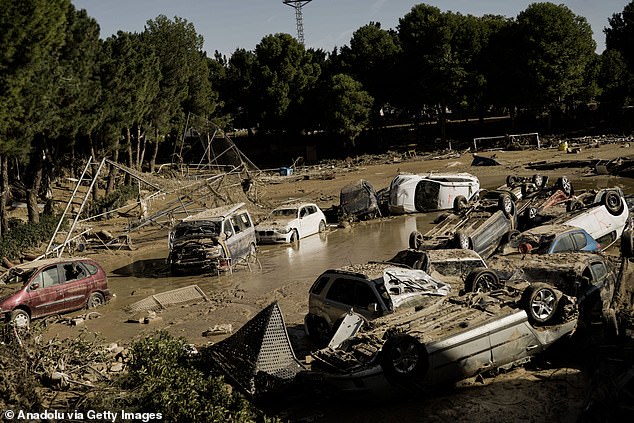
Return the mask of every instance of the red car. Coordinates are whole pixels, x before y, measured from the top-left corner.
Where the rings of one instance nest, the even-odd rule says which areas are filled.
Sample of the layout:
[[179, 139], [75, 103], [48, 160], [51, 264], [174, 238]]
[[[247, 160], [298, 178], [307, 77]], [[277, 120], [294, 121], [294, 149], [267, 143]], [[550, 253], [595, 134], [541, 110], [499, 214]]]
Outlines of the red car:
[[56, 258], [39, 260], [28, 263], [17, 265], [11, 268], [0, 277], [0, 317], [20, 327], [28, 326], [32, 319], [72, 311], [86, 307], [92, 308], [103, 304], [112, 297], [107, 284], [107, 278], [105, 272], [101, 266], [93, 260], [85, 258]]

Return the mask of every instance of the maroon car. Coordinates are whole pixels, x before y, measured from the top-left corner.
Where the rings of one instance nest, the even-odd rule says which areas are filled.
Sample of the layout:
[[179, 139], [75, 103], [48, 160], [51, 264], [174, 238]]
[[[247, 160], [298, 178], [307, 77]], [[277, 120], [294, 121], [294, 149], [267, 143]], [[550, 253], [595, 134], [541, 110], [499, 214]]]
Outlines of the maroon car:
[[105, 272], [101, 266], [93, 260], [85, 258], [55, 258], [35, 261], [18, 265], [11, 268], [0, 277], [0, 318], [21, 327], [29, 325], [31, 319], [72, 311], [86, 307], [91, 308], [103, 304], [112, 297], [107, 284], [107, 278]]

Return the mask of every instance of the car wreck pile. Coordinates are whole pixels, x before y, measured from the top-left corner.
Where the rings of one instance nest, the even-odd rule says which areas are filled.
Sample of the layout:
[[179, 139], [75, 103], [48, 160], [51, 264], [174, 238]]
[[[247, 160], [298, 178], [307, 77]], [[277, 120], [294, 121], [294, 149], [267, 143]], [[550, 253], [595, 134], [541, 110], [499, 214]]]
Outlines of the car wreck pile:
[[[343, 392], [386, 388], [425, 389], [503, 368], [519, 365], [564, 339], [589, 336], [599, 329], [602, 337], [612, 340], [624, 336], [627, 314], [619, 315], [624, 302], [631, 309], [632, 279], [627, 267], [634, 250], [629, 209], [620, 188], [576, 192], [565, 176], [549, 186], [547, 178], [536, 174], [531, 177], [508, 176], [506, 185], [494, 190], [481, 190], [478, 182], [462, 174], [452, 177], [446, 176], [396, 177], [389, 189], [389, 209], [392, 214], [447, 209], [428, 233], [411, 232], [408, 248], [398, 252], [390, 260], [326, 270], [316, 279], [309, 292], [309, 307], [303, 326], [313, 348], [304, 359], [297, 359], [278, 304], [271, 304], [235, 334], [208, 348], [209, 359], [241, 390], [256, 399], [293, 388], [327, 387]], [[607, 249], [619, 241], [620, 249]]]

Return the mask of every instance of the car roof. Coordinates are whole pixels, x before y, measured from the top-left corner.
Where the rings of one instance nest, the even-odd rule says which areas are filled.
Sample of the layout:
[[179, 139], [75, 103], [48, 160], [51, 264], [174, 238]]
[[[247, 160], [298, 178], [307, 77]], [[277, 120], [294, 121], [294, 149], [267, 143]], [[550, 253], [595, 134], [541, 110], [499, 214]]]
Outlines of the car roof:
[[205, 210], [201, 212], [187, 217], [182, 220], [184, 221], [211, 220], [221, 220], [233, 213], [244, 207], [245, 203], [237, 203], [235, 204], [227, 205]]
[[305, 202], [292, 202], [294, 203], [290, 203], [278, 206], [273, 211], [277, 210], [292, 209], [299, 208], [305, 206], [316, 206], [316, 204], [315, 203]]
[[387, 263], [367, 263], [365, 264], [355, 264], [338, 268], [330, 269], [323, 273], [353, 273], [357, 276], [361, 278], [374, 279], [382, 278], [385, 270], [391, 268], [398, 267], [398, 265]]
[[30, 262], [17, 264], [8, 270], [15, 269], [19, 269], [25, 271], [35, 269], [53, 264], [73, 262], [84, 261], [91, 261], [93, 260], [83, 257], [73, 257], [69, 258], [52, 258], [36, 260]]
[[476, 176], [469, 173], [463, 172], [456, 173], [437, 173], [415, 174], [400, 174], [396, 177], [401, 177], [411, 179], [425, 180], [424, 179], [441, 182], [479, 182], [479, 180]]
[[521, 234], [536, 235], [553, 235], [555, 236], [570, 232], [576, 232], [580, 231], [583, 232], [587, 232], [583, 229], [575, 226], [562, 224], [545, 224], [547, 225], [542, 225], [526, 230]]

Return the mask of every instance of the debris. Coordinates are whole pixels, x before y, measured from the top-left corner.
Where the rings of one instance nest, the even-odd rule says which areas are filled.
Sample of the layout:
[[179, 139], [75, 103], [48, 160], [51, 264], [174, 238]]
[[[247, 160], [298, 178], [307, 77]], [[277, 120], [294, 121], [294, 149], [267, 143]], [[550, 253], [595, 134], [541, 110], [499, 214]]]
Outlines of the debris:
[[478, 154], [473, 154], [473, 160], [471, 164], [471, 166], [495, 166], [500, 165], [500, 164], [495, 157], [495, 155], [491, 157], [487, 157], [476, 155]]
[[176, 289], [152, 295], [144, 299], [125, 307], [125, 310], [130, 313], [135, 313], [143, 311], [154, 311], [166, 308], [169, 305], [191, 303], [202, 301], [208, 301], [206, 294], [196, 285], [191, 285], [186, 287]]
[[233, 332], [231, 324], [221, 324], [219, 325], [215, 325], [214, 327], [207, 330], [202, 333], [202, 335], [206, 337], [220, 335], [230, 334]]

